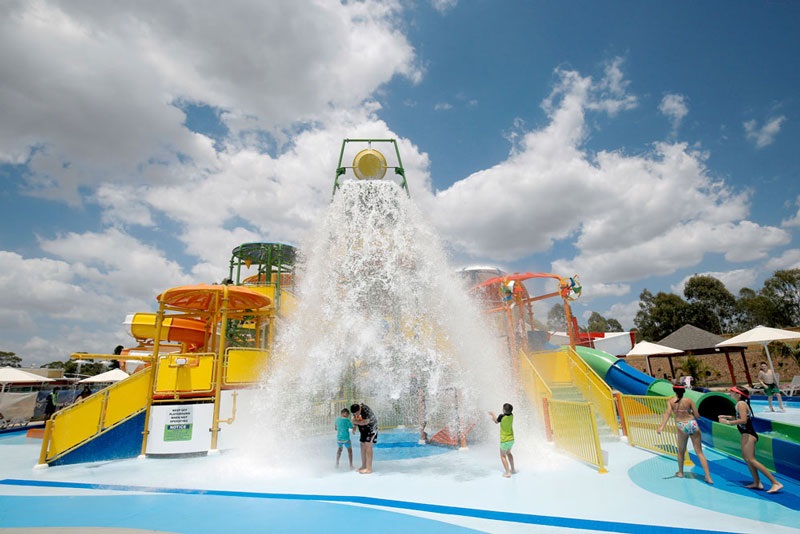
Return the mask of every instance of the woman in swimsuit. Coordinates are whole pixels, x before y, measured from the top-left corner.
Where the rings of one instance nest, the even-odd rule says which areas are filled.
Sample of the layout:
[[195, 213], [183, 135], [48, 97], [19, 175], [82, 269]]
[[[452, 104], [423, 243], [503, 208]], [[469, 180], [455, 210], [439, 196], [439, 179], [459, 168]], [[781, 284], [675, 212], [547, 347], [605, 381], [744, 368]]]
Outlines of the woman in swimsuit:
[[741, 445], [742, 457], [746, 463], [754, 481], [745, 487], [751, 489], [764, 489], [759, 477], [759, 471], [771, 482], [772, 486], [766, 493], [778, 493], [784, 486], [770, 473], [768, 469], [755, 458], [755, 445], [758, 440], [758, 436], [754, 429], [752, 421], [753, 413], [749, 401], [749, 391], [743, 387], [734, 386], [730, 389], [731, 395], [736, 402], [736, 417], [725, 415], [719, 415], [719, 423], [730, 425], [736, 425], [741, 435]]
[[684, 462], [688, 440], [691, 439], [694, 449], [705, 475], [705, 483], [713, 484], [707, 460], [702, 449], [702, 436], [695, 417], [697, 409], [693, 400], [684, 397], [685, 388], [684, 384], [674, 384], [673, 389], [676, 396], [669, 399], [667, 405], [667, 409], [656, 433], [661, 434], [669, 419], [670, 415], [674, 415], [677, 432], [678, 454], [677, 453], [678, 468], [677, 477], [684, 478]]

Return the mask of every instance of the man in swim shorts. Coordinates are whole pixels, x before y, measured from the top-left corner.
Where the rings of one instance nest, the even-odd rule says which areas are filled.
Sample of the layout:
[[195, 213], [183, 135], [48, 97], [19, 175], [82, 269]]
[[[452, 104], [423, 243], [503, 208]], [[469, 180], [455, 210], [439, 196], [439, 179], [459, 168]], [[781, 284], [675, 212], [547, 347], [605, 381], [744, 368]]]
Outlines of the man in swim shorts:
[[758, 377], [764, 389], [764, 392], [767, 398], [770, 411], [775, 411], [772, 402], [772, 397], [776, 396], [779, 404], [780, 410], [785, 413], [785, 409], [782, 402], [782, 397], [777, 378], [773, 371], [768, 366], [766, 362], [761, 362]]
[[354, 417], [353, 424], [358, 426], [360, 433], [360, 438], [362, 465], [358, 472], [362, 474], [368, 474], [372, 473], [373, 456], [373, 446], [378, 442], [378, 421], [373, 411], [365, 404], [352, 404], [350, 410]]

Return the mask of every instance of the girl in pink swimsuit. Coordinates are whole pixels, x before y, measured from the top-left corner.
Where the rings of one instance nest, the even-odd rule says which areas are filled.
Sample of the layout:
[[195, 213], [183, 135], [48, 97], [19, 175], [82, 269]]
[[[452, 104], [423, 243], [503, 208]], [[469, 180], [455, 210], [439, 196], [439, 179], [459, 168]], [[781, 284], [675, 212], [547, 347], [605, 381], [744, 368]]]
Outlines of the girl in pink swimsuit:
[[702, 449], [702, 435], [695, 418], [697, 408], [693, 400], [684, 397], [685, 388], [684, 384], [674, 384], [673, 389], [675, 396], [669, 399], [667, 403], [667, 408], [660, 426], [657, 431], [658, 435], [662, 433], [671, 415], [674, 415], [677, 434], [678, 451], [677, 455], [678, 469], [676, 476], [680, 478], [684, 478], [684, 461], [688, 442], [691, 438], [694, 449], [705, 475], [705, 483], [713, 484], [707, 460]]

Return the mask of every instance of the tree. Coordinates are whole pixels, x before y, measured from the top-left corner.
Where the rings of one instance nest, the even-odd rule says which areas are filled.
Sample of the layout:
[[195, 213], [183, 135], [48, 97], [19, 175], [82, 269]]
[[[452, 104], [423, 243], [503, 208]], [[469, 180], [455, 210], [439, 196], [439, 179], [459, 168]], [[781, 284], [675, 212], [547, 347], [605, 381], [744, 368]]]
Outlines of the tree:
[[760, 294], [770, 300], [775, 307], [777, 324], [776, 326], [781, 327], [792, 326], [800, 324], [800, 269], [792, 269], [788, 270], [779, 270], [774, 273], [773, 276], [766, 280]]
[[567, 329], [566, 316], [565, 309], [562, 303], [558, 303], [553, 306], [548, 313], [547, 320], [547, 325], [550, 330], [559, 331], [566, 331]]
[[731, 332], [735, 323], [736, 299], [727, 289], [723, 283], [714, 277], [705, 275], [696, 275], [689, 278], [684, 287], [684, 294], [690, 306], [689, 316], [689, 323], [717, 334]]
[[611, 318], [607, 319], [597, 312], [592, 311], [588, 321], [588, 332], [622, 332], [623, 330], [621, 325], [618, 320]]
[[16, 355], [14, 352], [0, 351], [0, 367], [9, 367], [20, 368], [21, 366], [22, 358]]
[[690, 315], [689, 305], [679, 296], [671, 293], [660, 292], [655, 295], [645, 288], [640, 295], [640, 309], [635, 318], [634, 323], [642, 340], [655, 341], [662, 339], [687, 323]]
[[777, 326], [779, 322], [778, 317], [778, 312], [775, 305], [770, 299], [763, 295], [758, 294], [753, 290], [749, 288], [742, 288], [739, 293], [736, 303], [736, 318], [734, 330], [739, 331], [745, 331], [760, 325], [771, 327]]

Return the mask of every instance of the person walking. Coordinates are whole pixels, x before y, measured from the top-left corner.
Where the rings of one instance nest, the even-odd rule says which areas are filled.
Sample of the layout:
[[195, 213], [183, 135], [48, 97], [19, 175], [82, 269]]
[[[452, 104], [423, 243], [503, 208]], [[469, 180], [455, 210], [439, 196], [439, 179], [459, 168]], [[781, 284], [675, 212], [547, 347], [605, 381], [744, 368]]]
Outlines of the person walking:
[[756, 443], [759, 439], [752, 422], [753, 412], [749, 400], [750, 394], [747, 388], [735, 386], [730, 389], [731, 396], [736, 402], [736, 416], [719, 415], [719, 423], [730, 425], [736, 425], [741, 435], [741, 447], [742, 457], [746, 463], [754, 481], [744, 487], [751, 489], [763, 490], [763, 486], [760, 480], [759, 473], [763, 474], [773, 486], [766, 492], [771, 494], [779, 492], [783, 486], [766, 467], [755, 458], [755, 449]]
[[684, 397], [686, 386], [679, 382], [673, 385], [674, 396], [667, 401], [667, 408], [656, 434], [661, 435], [670, 417], [674, 415], [676, 428], [678, 449], [677, 454], [678, 470], [675, 475], [680, 478], [684, 478], [684, 461], [688, 442], [691, 438], [694, 449], [704, 473], [706, 483], [713, 484], [708, 463], [702, 448], [702, 435], [696, 419], [697, 407], [693, 400]]

